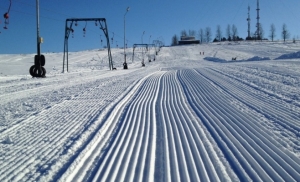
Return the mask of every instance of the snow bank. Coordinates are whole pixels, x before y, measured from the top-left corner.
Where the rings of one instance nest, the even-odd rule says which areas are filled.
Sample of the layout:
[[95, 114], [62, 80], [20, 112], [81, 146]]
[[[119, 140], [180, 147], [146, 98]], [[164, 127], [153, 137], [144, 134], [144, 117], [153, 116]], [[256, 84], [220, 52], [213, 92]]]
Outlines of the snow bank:
[[227, 60], [213, 57], [205, 57], [204, 60], [215, 62], [222, 62], [220, 63], [229, 62]]
[[287, 54], [284, 54], [280, 56], [279, 57], [274, 59], [274, 60], [285, 59], [291, 59], [300, 58], [300, 51], [296, 52]]
[[246, 60], [247, 61], [257, 61], [268, 60], [272, 60], [268, 57], [263, 57], [255, 56]]
[[240, 62], [255, 61], [259, 61], [268, 60], [272, 60], [268, 57], [263, 57], [255, 56], [246, 60], [242, 59], [243, 60], [230, 60], [226, 61], [228, 60], [212, 57], [205, 57], [204, 60], [210, 61], [223, 63], [230, 62]]

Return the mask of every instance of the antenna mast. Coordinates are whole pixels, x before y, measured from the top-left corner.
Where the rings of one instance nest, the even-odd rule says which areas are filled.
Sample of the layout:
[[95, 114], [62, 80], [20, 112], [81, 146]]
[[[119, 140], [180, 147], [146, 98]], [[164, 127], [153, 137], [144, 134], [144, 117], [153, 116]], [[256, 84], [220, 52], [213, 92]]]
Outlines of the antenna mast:
[[260, 27], [259, 18], [260, 20], [259, 11], [260, 11], [259, 4], [259, 0], [257, 0], [257, 10], [256, 8], [257, 12], [257, 26], [256, 24], [257, 29], [256, 33], [258, 41], [259, 40], [261, 39], [260, 34]]
[[248, 4], [248, 19], [247, 17], [248, 25], [248, 39], [252, 38], [251, 37], [250, 32], [250, 20], [251, 22], [250, 15], [250, 7]]

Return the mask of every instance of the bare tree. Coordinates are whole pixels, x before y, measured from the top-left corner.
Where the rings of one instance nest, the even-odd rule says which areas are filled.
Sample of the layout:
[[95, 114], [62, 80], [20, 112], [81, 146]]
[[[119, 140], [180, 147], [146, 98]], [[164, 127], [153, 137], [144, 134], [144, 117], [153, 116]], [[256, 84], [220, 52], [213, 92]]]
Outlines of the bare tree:
[[282, 29], [282, 37], [284, 40], [285, 43], [286, 39], [288, 39], [290, 37], [290, 33], [288, 32], [286, 24], [283, 24]]
[[199, 35], [200, 43], [203, 43], [204, 41], [205, 36], [204, 33], [203, 29], [201, 28], [199, 31]]
[[261, 41], [263, 39], [264, 35], [264, 31], [262, 27], [262, 25], [260, 22], [259, 27], [259, 35], [258, 35]]
[[238, 33], [237, 28], [233, 23], [232, 28], [232, 37], [233, 41], [236, 41], [237, 39]]
[[178, 45], [178, 36], [176, 34], [172, 37], [172, 41], [171, 45], [173, 46]]
[[221, 26], [219, 25], [217, 26], [216, 35], [216, 39], [220, 42], [222, 38], [222, 33]]
[[226, 30], [226, 32], [227, 40], [230, 41], [232, 40], [231, 35], [231, 28], [230, 24], [228, 24]]
[[196, 31], [194, 30], [189, 30], [189, 36], [195, 37], [196, 33]]
[[205, 30], [206, 42], [210, 42], [211, 40], [211, 36], [212, 36], [211, 32], [211, 28], [209, 27], [208, 26]]
[[187, 36], [187, 34], [186, 30], [182, 30], [180, 34], [182, 35], [180, 36]]
[[273, 43], [275, 36], [276, 38], [276, 33], [275, 35], [276, 29], [274, 24], [271, 24], [270, 29], [270, 35], [269, 36]]

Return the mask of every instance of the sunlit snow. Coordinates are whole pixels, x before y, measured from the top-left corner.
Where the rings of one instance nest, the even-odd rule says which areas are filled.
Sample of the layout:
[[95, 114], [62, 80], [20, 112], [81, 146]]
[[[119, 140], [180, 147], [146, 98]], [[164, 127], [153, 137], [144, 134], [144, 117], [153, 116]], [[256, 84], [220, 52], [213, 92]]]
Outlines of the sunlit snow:
[[[97, 49], [69, 53], [69, 72], [62, 73], [63, 63], [63, 53], [43, 53], [46, 58], [46, 78], [32, 78], [28, 72], [33, 63], [34, 54], [0, 54], [0, 181], [189, 181], [300, 181], [300, 43], [266, 42], [248, 42], [230, 43], [226, 42], [199, 45], [162, 47], [157, 56], [153, 47], [150, 53], [137, 47], [133, 58], [132, 48], [127, 49], [128, 70], [123, 69], [123, 49], [112, 49], [113, 64], [118, 70], [110, 71], [108, 66], [107, 49]], [[143, 58], [146, 66], [140, 66]]]

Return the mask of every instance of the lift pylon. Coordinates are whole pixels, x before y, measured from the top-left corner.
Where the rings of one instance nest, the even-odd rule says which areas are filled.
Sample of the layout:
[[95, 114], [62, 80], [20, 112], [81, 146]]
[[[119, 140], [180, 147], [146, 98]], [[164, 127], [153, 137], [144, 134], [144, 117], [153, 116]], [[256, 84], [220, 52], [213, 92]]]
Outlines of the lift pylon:
[[[136, 47], [140, 47], [144, 48], [145, 46], [147, 52], [148, 50], [148, 44], [134, 44], [133, 47], [132, 61], [134, 61], [134, 55], [135, 49]], [[144, 58], [142, 58], [142, 66], [145, 66], [144, 62]], [[141, 56], [144, 56], [144, 54], [143, 50], [142, 53], [143, 55]]]
[[[67, 73], [68, 71], [68, 40], [70, 33], [73, 33], [74, 31], [72, 27], [74, 22], [76, 27], [78, 21], [84, 21], [86, 22], [91, 21], [96, 22], [95, 24], [98, 25], [97, 23], [98, 21], [99, 22], [100, 28], [103, 31], [107, 41], [108, 56], [109, 62], [109, 66], [110, 70], [113, 70], [113, 65], [111, 52], [109, 38], [108, 30], [106, 20], [105, 18], [73, 18], [69, 19], [66, 19], [65, 28], [64, 47], [63, 66], [63, 71], [61, 72], [64, 72], [65, 59], [67, 63]], [[68, 24], [68, 23], [70, 23], [69, 27]]]

